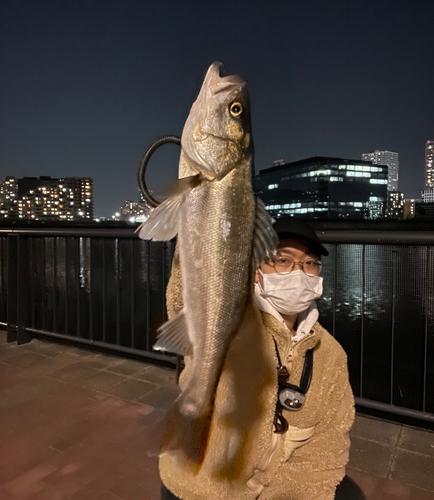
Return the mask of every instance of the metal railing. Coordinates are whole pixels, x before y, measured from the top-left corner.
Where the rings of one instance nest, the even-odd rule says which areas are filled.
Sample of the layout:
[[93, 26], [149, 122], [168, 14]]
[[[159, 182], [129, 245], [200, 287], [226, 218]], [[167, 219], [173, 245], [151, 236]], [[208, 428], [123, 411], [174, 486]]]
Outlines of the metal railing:
[[324, 293], [318, 304], [320, 311], [320, 321], [335, 337], [344, 348], [348, 356], [350, 380], [358, 405], [390, 413], [434, 422], [434, 231], [353, 231], [326, 230], [317, 232], [331, 255], [324, 259]]
[[0, 230], [0, 246], [2, 266], [0, 270], [1, 287], [0, 320], [7, 329], [8, 341], [16, 340], [19, 344], [27, 342], [36, 334], [72, 341], [114, 351], [176, 364], [176, 356], [152, 351], [157, 329], [165, 320], [165, 290], [170, 274], [174, 243], [142, 242], [134, 233], [134, 229], [34, 229]]
[[[138, 239], [133, 229], [73, 228], [0, 230], [0, 324], [7, 327], [8, 341], [27, 342], [35, 335], [43, 335], [165, 362], [176, 365], [176, 356], [152, 351], [157, 328], [165, 321], [165, 289], [170, 273], [174, 243], [150, 243]], [[317, 232], [331, 254], [323, 260], [324, 294], [318, 302], [321, 323], [339, 342], [347, 352], [351, 383], [358, 405], [428, 421], [434, 421], [434, 231], [375, 231], [326, 229]]]

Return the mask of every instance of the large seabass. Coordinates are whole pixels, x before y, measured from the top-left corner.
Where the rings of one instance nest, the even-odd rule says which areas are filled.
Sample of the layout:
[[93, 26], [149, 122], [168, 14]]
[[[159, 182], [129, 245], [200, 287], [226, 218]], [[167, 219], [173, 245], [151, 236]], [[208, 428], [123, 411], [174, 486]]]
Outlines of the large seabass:
[[221, 63], [213, 63], [208, 70], [198, 97], [192, 106], [182, 134], [179, 180], [173, 194], [155, 210], [139, 229], [141, 238], [159, 241], [170, 239], [177, 235], [182, 280], [183, 310], [161, 328], [155, 348], [191, 356], [192, 369], [181, 394], [175, 404], [176, 409], [183, 417], [193, 420], [202, 418], [211, 410], [215, 392], [228, 346], [240, 326], [253, 293], [253, 277], [256, 264], [270, 256], [276, 246], [276, 237], [271, 225], [271, 220], [260, 201], [255, 201], [251, 181], [253, 158], [253, 149], [249, 100], [245, 81], [237, 76], [221, 76]]

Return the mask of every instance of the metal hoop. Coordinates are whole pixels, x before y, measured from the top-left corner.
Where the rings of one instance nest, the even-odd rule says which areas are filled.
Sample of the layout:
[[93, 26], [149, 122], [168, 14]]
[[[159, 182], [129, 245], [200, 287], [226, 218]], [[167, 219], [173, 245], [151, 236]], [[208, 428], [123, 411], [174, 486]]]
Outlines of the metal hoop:
[[139, 188], [145, 201], [147, 202], [149, 206], [153, 208], [157, 207], [160, 203], [149, 193], [145, 180], [145, 175], [147, 166], [151, 157], [158, 148], [165, 144], [172, 143], [179, 145], [181, 145], [181, 141], [180, 137], [172, 135], [164, 136], [154, 141], [148, 148], [144, 154], [139, 164], [137, 177]]

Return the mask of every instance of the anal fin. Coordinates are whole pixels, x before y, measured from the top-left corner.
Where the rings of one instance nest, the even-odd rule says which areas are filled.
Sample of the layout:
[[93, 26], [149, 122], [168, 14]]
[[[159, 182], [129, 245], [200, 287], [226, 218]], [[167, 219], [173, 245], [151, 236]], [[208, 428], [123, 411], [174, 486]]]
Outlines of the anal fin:
[[157, 341], [153, 347], [156, 350], [160, 350], [167, 351], [183, 355], [190, 354], [192, 351], [192, 345], [188, 333], [184, 310], [182, 310], [170, 320], [163, 325], [158, 331], [158, 336]]

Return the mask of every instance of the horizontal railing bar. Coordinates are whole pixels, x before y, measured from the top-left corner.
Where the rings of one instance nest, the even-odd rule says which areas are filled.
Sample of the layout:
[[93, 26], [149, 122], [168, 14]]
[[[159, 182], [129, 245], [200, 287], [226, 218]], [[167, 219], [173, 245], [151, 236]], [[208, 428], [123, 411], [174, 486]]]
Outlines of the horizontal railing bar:
[[138, 238], [138, 236], [135, 232], [136, 228], [110, 229], [88, 228], [63, 228], [59, 229], [55, 228], [45, 228], [39, 229], [36, 228], [32, 229], [0, 229], [0, 234], [8, 234], [20, 236], [35, 236], [42, 237], [40, 236], [55, 237], [93, 237], [134, 238]]
[[355, 397], [355, 402], [358, 406], [389, 413], [412, 418], [424, 421], [430, 422], [434, 422], [434, 414], [416, 410], [406, 408], [379, 402], [374, 401], [362, 398]]
[[317, 234], [322, 243], [335, 243], [358, 244], [377, 244], [398, 245], [434, 245], [434, 231], [413, 231], [363, 230], [317, 230]]
[[38, 335], [66, 340], [74, 343], [97, 347], [117, 352], [129, 354], [141, 357], [147, 359], [151, 359], [165, 362], [176, 367], [176, 356], [165, 356], [161, 354], [136, 349], [124, 346], [121, 346], [79, 337], [75, 337], [68, 335], [51, 332], [33, 328], [25, 328], [26, 332]]
[[[417, 231], [375, 230], [324, 229], [326, 230], [317, 229], [318, 236], [323, 243], [369, 244], [406, 245], [434, 245], [434, 231]], [[125, 238], [138, 238], [135, 227], [131, 228], [108, 229], [98, 228], [43, 228], [21, 229], [0, 229], [0, 234], [4, 234], [28, 236], [88, 237]]]

